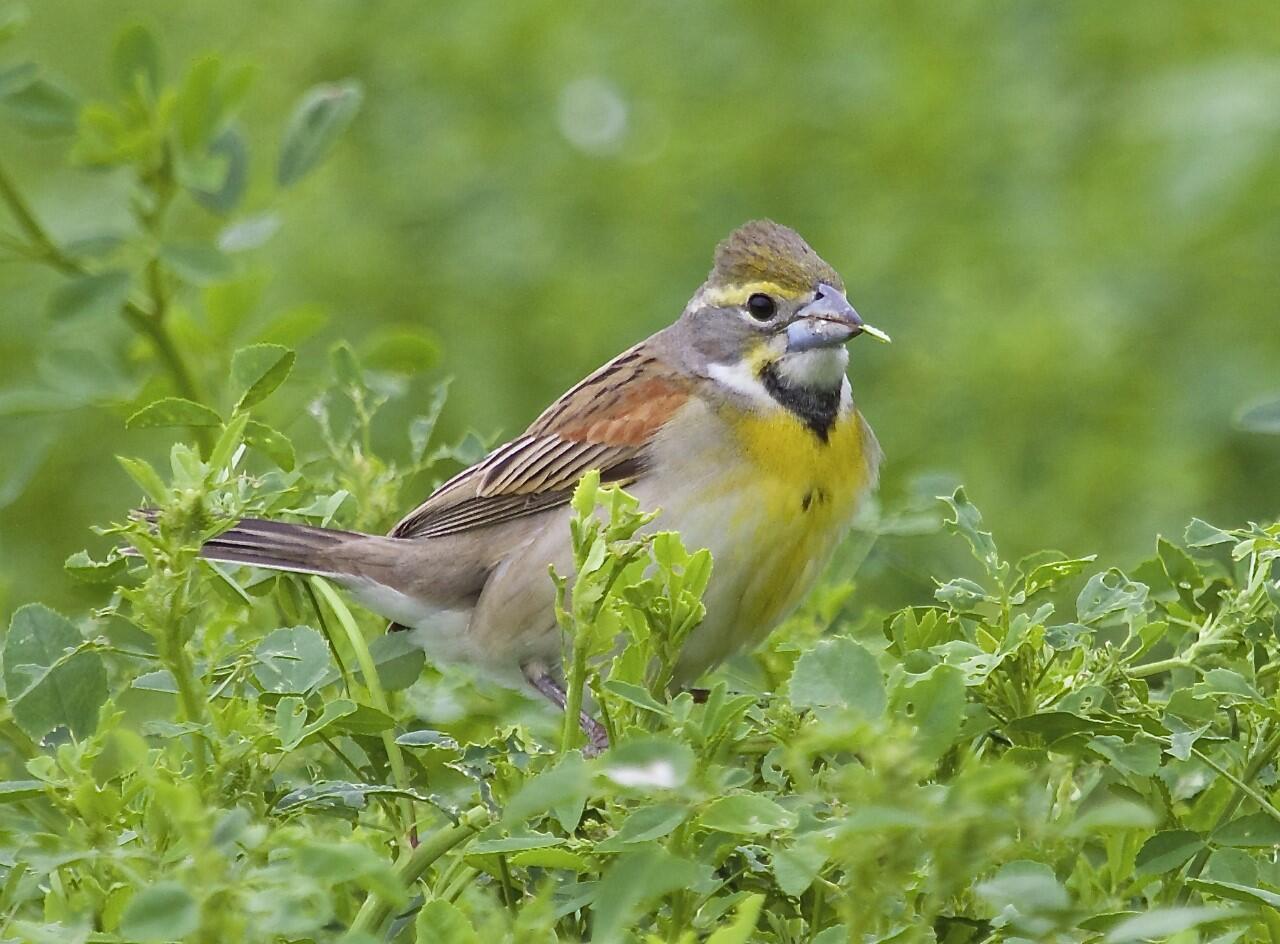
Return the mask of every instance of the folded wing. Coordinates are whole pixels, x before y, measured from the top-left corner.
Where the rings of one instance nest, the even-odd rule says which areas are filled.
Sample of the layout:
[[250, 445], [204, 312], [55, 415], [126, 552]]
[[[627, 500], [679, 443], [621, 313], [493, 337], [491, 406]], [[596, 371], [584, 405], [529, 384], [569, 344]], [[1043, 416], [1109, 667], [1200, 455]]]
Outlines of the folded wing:
[[506, 522], [567, 503], [578, 480], [589, 470], [599, 469], [603, 481], [627, 484], [644, 475], [648, 448], [659, 429], [685, 404], [691, 394], [691, 383], [664, 365], [650, 348], [650, 342], [642, 342], [600, 368], [553, 403], [521, 436], [494, 450], [483, 460], [449, 480], [397, 525], [391, 535], [404, 538], [439, 537]]

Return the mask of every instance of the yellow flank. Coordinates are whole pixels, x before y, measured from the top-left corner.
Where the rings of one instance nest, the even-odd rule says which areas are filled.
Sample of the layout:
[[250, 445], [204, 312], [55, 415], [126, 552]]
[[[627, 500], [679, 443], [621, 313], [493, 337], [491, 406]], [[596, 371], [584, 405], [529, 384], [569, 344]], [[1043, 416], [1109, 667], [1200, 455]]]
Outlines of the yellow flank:
[[835, 545], [841, 539], [869, 482], [864, 427], [856, 411], [850, 410], [835, 421], [825, 442], [790, 412], [781, 409], [767, 413], [745, 412], [729, 423], [740, 443], [745, 461], [742, 475], [729, 477], [743, 499], [741, 514], [758, 522], [752, 545], [756, 568], [740, 599], [737, 621], [741, 630], [753, 634], [766, 630], [787, 613], [813, 584]]

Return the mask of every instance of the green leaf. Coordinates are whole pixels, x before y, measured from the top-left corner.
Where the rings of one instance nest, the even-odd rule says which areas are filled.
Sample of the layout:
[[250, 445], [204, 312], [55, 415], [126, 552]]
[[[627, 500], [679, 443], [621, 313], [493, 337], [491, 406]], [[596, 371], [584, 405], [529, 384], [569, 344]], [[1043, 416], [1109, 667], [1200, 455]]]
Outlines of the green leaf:
[[703, 827], [728, 833], [744, 835], [759, 835], [792, 829], [796, 823], [796, 816], [766, 796], [761, 794], [736, 794], [715, 799], [700, 815], [699, 820]]
[[796, 708], [848, 707], [869, 718], [878, 717], [885, 711], [886, 699], [883, 678], [873, 656], [863, 647], [847, 637], [835, 637], [822, 640], [798, 659], [789, 684], [790, 699]]
[[939, 664], [922, 675], [906, 676], [895, 690], [892, 699], [892, 712], [915, 726], [917, 732], [916, 743], [919, 754], [926, 760], [936, 760], [951, 748], [963, 725], [966, 694], [964, 675], [957, 667]]
[[1061, 652], [1086, 645], [1093, 630], [1083, 624], [1075, 622], [1048, 626], [1044, 630], [1044, 643], [1051, 649]]
[[359, 83], [349, 80], [340, 83], [320, 85], [307, 91], [296, 106], [287, 124], [277, 167], [277, 182], [284, 187], [292, 186], [318, 165], [324, 158], [337, 139], [350, 123], [359, 109], [363, 96]]
[[590, 791], [590, 772], [580, 753], [573, 751], [563, 756], [555, 766], [541, 772], [525, 782], [508, 803], [504, 811], [503, 824], [510, 828], [542, 813], [553, 812], [561, 826], [567, 833], [576, 829]]
[[[242, 135], [235, 128], [226, 128], [210, 143], [207, 157], [199, 168], [208, 171], [201, 180], [185, 180], [193, 198], [211, 212], [223, 215], [230, 214], [239, 204], [248, 186], [249, 166], [248, 147]], [[225, 230], [217, 240], [216, 248], [221, 252], [237, 251], [249, 247], [237, 244], [236, 240], [227, 240]]]
[[622, 931], [642, 904], [675, 891], [695, 885], [704, 874], [704, 868], [684, 859], [678, 858], [656, 844], [636, 851], [622, 854], [603, 876], [591, 906], [593, 916], [592, 939], [601, 942], [619, 940]]
[[1193, 518], [1185, 531], [1184, 538], [1188, 546], [1195, 547], [1206, 547], [1224, 543], [1235, 543], [1235, 538], [1229, 533], [1209, 524], [1201, 519]]
[[199, 911], [195, 899], [181, 884], [171, 881], [163, 881], [138, 891], [130, 900], [121, 920], [121, 933], [127, 938], [138, 941], [175, 941], [195, 932], [199, 925]]
[[211, 452], [208, 461], [208, 467], [217, 470], [225, 469], [228, 465], [243, 439], [249, 418], [245, 413], [235, 412], [226, 423]]
[[1227, 823], [1213, 832], [1212, 840], [1216, 845], [1240, 848], [1268, 848], [1280, 845], [1280, 822], [1263, 812], [1256, 812], [1238, 818]]
[[69, 134], [75, 131], [80, 106], [78, 101], [67, 91], [47, 80], [38, 77], [0, 99], [0, 103], [18, 123], [31, 133], [38, 136], [55, 136]]
[[112, 76], [117, 88], [122, 94], [131, 95], [140, 92], [148, 99], [154, 98], [161, 87], [160, 51], [153, 35], [144, 25], [136, 24], [128, 27], [117, 38], [112, 54], [111, 65]]
[[64, 563], [64, 570], [77, 579], [88, 584], [107, 584], [114, 583], [127, 567], [126, 559], [113, 550], [104, 561], [94, 561], [85, 550], [70, 555]]
[[178, 694], [178, 689], [172, 673], [168, 670], [164, 669], [141, 674], [132, 680], [131, 687], [142, 690], [174, 694]]
[[1052, 869], [1047, 864], [1026, 860], [1016, 860], [1003, 865], [992, 878], [976, 886], [975, 893], [998, 909], [1012, 908], [1022, 915], [1026, 916], [1065, 911], [1070, 905], [1070, 897]]
[[39, 780], [14, 780], [10, 781], [0, 781], [0, 804], [16, 802], [47, 794], [50, 788], [48, 784]]
[[418, 748], [427, 748], [454, 751], [459, 750], [459, 744], [456, 739], [442, 732], [430, 729], [417, 729], [397, 736], [396, 743], [402, 746]]
[[1125, 799], [1111, 799], [1092, 807], [1076, 818], [1067, 829], [1067, 835], [1074, 837], [1085, 837], [1098, 833], [1104, 833], [1115, 830], [1128, 831], [1153, 828], [1157, 823], [1157, 818], [1148, 807]]
[[1136, 944], [1140, 942], [1166, 938], [1184, 931], [1231, 917], [1238, 912], [1208, 907], [1181, 907], [1154, 910], [1122, 921], [1113, 927], [1104, 940], [1106, 944]]
[[36, 78], [38, 74], [38, 66], [31, 62], [25, 62], [0, 69], [0, 99], [27, 88]]
[[350, 388], [363, 388], [363, 374], [359, 361], [349, 344], [344, 341], [338, 341], [330, 350], [330, 361], [335, 379], [340, 385]]
[[674, 804], [660, 803], [654, 805], [641, 807], [630, 814], [615, 834], [597, 844], [596, 851], [607, 852], [619, 851], [630, 844], [647, 842], [667, 836], [688, 817], [688, 811], [685, 807]]
[[131, 415], [126, 422], [126, 429], [133, 429], [165, 427], [217, 427], [222, 425], [222, 419], [217, 413], [208, 407], [190, 400], [178, 397], [167, 397], [151, 402]]
[[231, 371], [232, 389], [238, 392], [235, 409], [241, 412], [259, 403], [284, 382], [291, 372], [296, 356], [293, 351], [280, 345], [270, 344], [258, 344], [237, 350], [232, 358]]
[[1115, 569], [1092, 576], [1077, 598], [1076, 607], [1078, 621], [1086, 624], [1100, 620], [1113, 613], [1140, 611], [1147, 599], [1148, 589], [1145, 585], [1130, 580], [1121, 572]]
[[253, 78], [254, 70], [251, 66], [225, 68], [217, 56], [204, 56], [197, 60], [186, 75], [178, 92], [175, 108], [181, 144], [185, 153], [197, 153], [209, 142], [222, 131], [245, 95]]
[[96, 729], [99, 709], [107, 699], [107, 678], [101, 655], [92, 651], [67, 652], [81, 646], [85, 640], [73, 624], [60, 614], [40, 604], [29, 604], [14, 612], [4, 644], [4, 680], [9, 706], [18, 725], [32, 738], [39, 739], [57, 727], [66, 725], [76, 737], [85, 737]]
[[1214, 851], [1208, 859], [1202, 878], [1209, 880], [1251, 886], [1257, 885], [1259, 880], [1259, 869], [1257, 861], [1249, 853], [1237, 848], [1222, 848]]
[[1154, 775], [1161, 765], [1162, 747], [1156, 740], [1138, 737], [1131, 741], [1112, 735], [1101, 735], [1092, 739], [1089, 743], [1090, 748], [1109, 760], [1115, 769], [1141, 777], [1149, 777]]
[[7, 42], [19, 33], [26, 24], [29, 14], [25, 4], [18, 2], [9, 2], [0, 7], [0, 44]]
[[301, 845], [296, 866], [301, 874], [316, 879], [330, 887], [352, 882], [374, 891], [398, 905], [402, 905], [407, 899], [404, 887], [396, 877], [392, 863], [373, 849], [359, 842], [327, 842], [311, 839]]
[[251, 447], [260, 451], [285, 472], [292, 472], [296, 463], [296, 455], [291, 440], [276, 429], [255, 420], [250, 420], [245, 429], [245, 442]]
[[211, 245], [200, 243], [179, 243], [162, 245], [159, 257], [176, 275], [185, 281], [195, 285], [203, 285], [228, 278], [233, 270], [230, 259]]
[[1159, 832], [1150, 837], [1139, 850], [1135, 859], [1136, 872], [1140, 875], [1159, 875], [1179, 868], [1205, 847], [1204, 839], [1200, 834], [1184, 829], [1173, 829]]
[[1157, 538], [1157, 555], [1171, 585], [1180, 591], [1194, 591], [1204, 586], [1205, 580], [1194, 560], [1181, 548], [1162, 537]]
[[292, 791], [277, 802], [275, 808], [278, 812], [303, 807], [358, 809], [363, 808], [370, 797], [393, 797], [409, 799], [420, 802], [435, 803], [436, 799], [412, 790], [377, 784], [354, 783], [343, 781], [323, 781]]
[[380, 329], [364, 343], [362, 350], [362, 361], [371, 369], [410, 375], [431, 369], [440, 359], [440, 345], [420, 328], [397, 327]]
[[604, 683], [604, 689], [624, 701], [641, 708], [663, 716], [669, 716], [669, 712], [666, 706], [658, 702], [647, 689], [642, 686], [612, 679]]
[[778, 846], [774, 848], [771, 859], [773, 872], [778, 886], [787, 896], [799, 898], [809, 888], [828, 862], [827, 841], [819, 834], [809, 833], [797, 837], [793, 845], [789, 847]]
[[560, 847], [545, 847], [536, 849], [528, 849], [515, 852], [509, 856], [509, 861], [512, 865], [523, 868], [557, 869], [578, 872], [590, 871], [593, 867], [591, 861], [586, 857]]
[[130, 292], [131, 279], [128, 272], [113, 270], [97, 274], [77, 276], [59, 286], [50, 296], [47, 312], [51, 319], [61, 320], [77, 317], [87, 320], [98, 319], [116, 315], [123, 306]]
[[943, 522], [947, 530], [964, 537], [970, 545], [974, 554], [989, 576], [1001, 582], [1008, 569], [1008, 564], [1000, 559], [997, 548], [991, 533], [980, 529], [982, 518], [980, 512], [968, 499], [964, 489], [961, 487], [956, 489], [952, 496], [939, 496], [939, 500], [949, 505], [954, 517]]
[[1280, 434], [1280, 397], [1251, 405], [1242, 410], [1236, 419], [1236, 424], [1240, 429], [1251, 432], [1270, 434]]
[[820, 932], [812, 938], [811, 944], [848, 944], [852, 934], [845, 924], [836, 924]]
[[1027, 597], [1044, 590], [1051, 589], [1059, 583], [1080, 573], [1097, 559], [1095, 554], [1082, 558], [1053, 560], [1038, 564], [1026, 575], [1024, 583], [1024, 592]]
[[721, 925], [707, 940], [706, 944], [746, 944], [752, 939], [765, 898], [763, 893], [754, 893], [746, 896], [737, 906], [734, 918], [729, 923]]
[[561, 845], [566, 840], [552, 834], [522, 829], [518, 834], [506, 836], [501, 835], [500, 826], [487, 829], [468, 845], [467, 853], [478, 855], [519, 851]]
[[1234, 670], [1219, 667], [1209, 670], [1199, 682], [1192, 686], [1191, 691], [1192, 696], [1198, 698], [1214, 697], [1223, 705], [1228, 705], [1253, 702], [1261, 703], [1265, 701], [1259, 692], [1244, 677]]
[[[423, 648], [412, 640], [410, 632], [392, 632], [376, 637], [369, 645], [369, 650], [383, 688], [387, 691], [397, 691], [407, 688], [419, 679], [426, 657]], [[339, 680], [340, 674], [336, 668], [331, 668], [318, 687], [323, 687]], [[363, 672], [354, 668], [351, 673], [353, 679], [363, 684]], [[345, 498], [345, 493], [339, 493]]]
[[409, 687], [418, 680], [426, 659], [426, 654], [420, 645], [413, 640], [411, 633], [406, 632], [385, 633], [369, 643], [369, 650], [383, 688], [387, 691], [398, 691]]
[[980, 604], [991, 600], [992, 598], [983, 587], [974, 581], [960, 576], [940, 585], [934, 591], [935, 598], [958, 612], [971, 612]]
[[470, 922], [456, 906], [444, 899], [433, 899], [422, 906], [415, 920], [415, 939], [418, 944], [481, 944], [481, 940]]
[[388, 714], [370, 705], [356, 704], [354, 711], [346, 712], [332, 721], [335, 729], [347, 733], [361, 735], [375, 735], [392, 730], [395, 726], [395, 719]]
[[253, 668], [254, 674], [264, 691], [275, 693], [292, 693], [305, 694], [317, 686], [325, 676], [331, 665], [330, 653], [324, 637], [309, 625], [275, 629], [255, 649], [256, 662]]
[[291, 750], [302, 740], [307, 714], [306, 705], [300, 697], [289, 696], [281, 699], [276, 705], [274, 715], [277, 737], [285, 751]]
[[270, 212], [244, 218], [227, 226], [219, 233], [217, 244], [220, 250], [227, 253], [241, 252], [257, 248], [267, 243], [278, 231], [282, 222], [279, 215]]
[[1197, 890], [1221, 898], [1262, 905], [1271, 909], [1280, 909], [1280, 895], [1275, 892], [1249, 885], [1201, 878], [1191, 880], [1190, 885]]
[[157, 504], [164, 504], [169, 497], [169, 487], [165, 485], [163, 480], [149, 464], [142, 459], [133, 459], [120, 455], [116, 455], [115, 459], [134, 482], [148, 497]]

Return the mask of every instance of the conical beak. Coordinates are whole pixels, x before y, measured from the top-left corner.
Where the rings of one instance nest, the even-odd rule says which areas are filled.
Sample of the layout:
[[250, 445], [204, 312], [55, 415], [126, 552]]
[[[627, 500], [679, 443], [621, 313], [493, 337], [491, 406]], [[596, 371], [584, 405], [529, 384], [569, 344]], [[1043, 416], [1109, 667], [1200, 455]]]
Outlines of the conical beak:
[[828, 285], [821, 284], [816, 299], [799, 311], [797, 319], [786, 328], [788, 352], [793, 353], [819, 348], [842, 345], [856, 336], [864, 333], [886, 343], [891, 340], [886, 333], [865, 323], [849, 303], [843, 293]]

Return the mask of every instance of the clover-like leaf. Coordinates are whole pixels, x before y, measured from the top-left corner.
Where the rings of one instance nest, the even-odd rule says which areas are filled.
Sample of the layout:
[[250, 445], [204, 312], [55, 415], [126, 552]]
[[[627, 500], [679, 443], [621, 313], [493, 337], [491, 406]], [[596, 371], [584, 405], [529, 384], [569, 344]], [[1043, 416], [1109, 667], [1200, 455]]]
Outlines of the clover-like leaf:
[[331, 660], [327, 643], [319, 632], [308, 626], [296, 626], [272, 631], [255, 649], [254, 675], [264, 690], [269, 692], [305, 694], [317, 686], [330, 668]]
[[886, 695], [882, 676], [874, 658], [865, 648], [847, 637], [836, 637], [820, 641], [814, 648], [803, 654], [797, 662], [789, 684], [790, 699], [795, 706], [801, 708], [830, 707], [848, 707], [869, 718], [882, 715], [886, 704]]
[[209, 407], [181, 397], [166, 397], [146, 405], [131, 415], [126, 422], [126, 429], [136, 429], [166, 427], [217, 427], [222, 425], [222, 418]]
[[199, 927], [199, 909], [194, 897], [182, 884], [174, 881], [163, 881], [139, 890], [129, 902], [121, 919], [121, 931], [127, 939], [145, 942], [175, 941], [192, 934]]
[[296, 356], [294, 351], [281, 345], [271, 344], [257, 344], [237, 350], [232, 358], [231, 371], [232, 386], [237, 393], [236, 411], [243, 411], [259, 403], [284, 382], [291, 372]]
[[284, 187], [293, 185], [318, 165], [358, 112], [363, 96], [361, 84], [348, 80], [340, 83], [319, 85], [307, 91], [297, 105], [288, 121], [277, 167], [277, 182]]
[[59, 726], [66, 726], [79, 738], [92, 733], [97, 724], [99, 709], [107, 699], [107, 680], [105, 668], [98, 652], [83, 650], [84, 638], [73, 624], [62, 615], [40, 604], [29, 604], [14, 612], [4, 644], [4, 683], [10, 709], [17, 724], [33, 738], [40, 738]]

